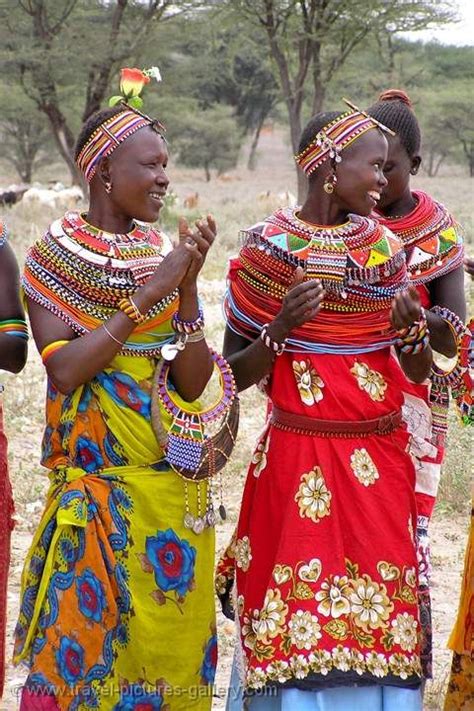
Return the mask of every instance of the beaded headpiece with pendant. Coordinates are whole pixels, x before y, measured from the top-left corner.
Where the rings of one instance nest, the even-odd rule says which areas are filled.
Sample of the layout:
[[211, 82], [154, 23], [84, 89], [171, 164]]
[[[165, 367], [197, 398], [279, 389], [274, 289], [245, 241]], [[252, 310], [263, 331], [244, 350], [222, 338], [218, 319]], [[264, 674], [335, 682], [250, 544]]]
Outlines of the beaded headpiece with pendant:
[[380, 122], [370, 116], [347, 99], [342, 99], [352, 109], [342, 114], [322, 128], [307, 147], [295, 156], [295, 160], [306, 174], [310, 175], [322, 164], [329, 159], [338, 163], [342, 160], [341, 152], [358, 138], [371, 129], [377, 128], [391, 135], [396, 135], [393, 131]]

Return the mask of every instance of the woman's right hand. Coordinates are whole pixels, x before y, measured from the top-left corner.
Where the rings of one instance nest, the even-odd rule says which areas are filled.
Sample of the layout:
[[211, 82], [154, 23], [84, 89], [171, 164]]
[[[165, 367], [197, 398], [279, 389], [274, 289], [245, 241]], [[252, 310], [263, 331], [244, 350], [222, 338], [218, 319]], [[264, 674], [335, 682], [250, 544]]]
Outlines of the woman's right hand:
[[[321, 281], [313, 279], [303, 282], [305, 274], [302, 267], [297, 267], [291, 284], [283, 300], [282, 309], [276, 317], [273, 322], [278, 330], [284, 333], [286, 338], [291, 330], [313, 319], [319, 311], [325, 294]], [[273, 336], [273, 328], [269, 334]]]

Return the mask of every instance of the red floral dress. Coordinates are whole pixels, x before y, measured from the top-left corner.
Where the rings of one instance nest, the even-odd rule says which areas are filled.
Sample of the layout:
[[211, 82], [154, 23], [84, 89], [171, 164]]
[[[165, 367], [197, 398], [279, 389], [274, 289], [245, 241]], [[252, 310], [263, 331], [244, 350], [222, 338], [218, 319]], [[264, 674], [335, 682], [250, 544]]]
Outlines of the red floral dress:
[[[326, 291], [322, 309], [314, 320], [291, 332], [284, 354], [276, 358], [267, 389], [272, 408], [267, 426], [256, 448], [249, 468], [237, 531], [217, 571], [217, 593], [227, 592], [233, 566], [236, 573], [236, 610], [241, 637], [243, 686], [254, 690], [266, 685], [283, 685], [305, 689], [339, 685], [376, 684], [418, 688], [421, 675], [417, 591], [415, 472], [411, 456], [407, 452], [409, 437], [403, 425], [380, 432], [362, 433], [361, 424], [400, 412], [403, 402], [401, 370], [389, 347], [395, 341], [388, 317], [393, 294], [407, 284], [402, 244], [391, 233], [362, 218], [352, 218], [341, 228], [311, 230], [290, 211], [279, 212], [248, 231], [249, 239], [232, 265], [226, 311], [230, 328], [253, 341], [264, 323], [278, 312], [296, 266], [302, 266], [308, 276], [321, 279]], [[314, 431], [330, 422], [330, 432]]]

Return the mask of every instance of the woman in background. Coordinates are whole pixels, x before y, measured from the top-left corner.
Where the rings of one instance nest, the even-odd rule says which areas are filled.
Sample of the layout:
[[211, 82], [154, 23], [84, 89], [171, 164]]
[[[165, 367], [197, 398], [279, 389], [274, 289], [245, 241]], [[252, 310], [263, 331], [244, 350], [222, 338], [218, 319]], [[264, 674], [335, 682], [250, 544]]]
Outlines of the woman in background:
[[[18, 268], [13, 251], [7, 241], [8, 237], [6, 225], [0, 219], [0, 283], [1, 287], [0, 310], [0, 369], [16, 373], [22, 369], [26, 362], [28, 333], [23, 309], [20, 301]], [[0, 699], [2, 695], [4, 681], [6, 608], [8, 575], [10, 556], [10, 538], [13, 525], [13, 515], [14, 507], [8, 471], [7, 442], [3, 427], [2, 397], [0, 392]], [[0, 385], [0, 390], [3, 391], [3, 385]]]
[[[410, 281], [417, 289], [426, 312], [432, 350], [449, 357], [456, 355], [458, 340], [462, 335], [466, 312], [464, 286], [462, 229], [446, 208], [423, 191], [411, 189], [410, 177], [417, 174], [421, 163], [421, 132], [409, 98], [404, 91], [393, 89], [382, 93], [378, 101], [368, 109], [368, 113], [394, 131], [396, 135], [388, 135], [388, 154], [384, 172], [388, 182], [383, 191], [376, 209], [377, 218], [401, 239], [405, 248]], [[417, 532], [420, 582], [419, 594], [422, 631], [422, 660], [424, 677], [432, 677], [432, 638], [429, 584], [430, 571], [428, 526], [436, 498], [446, 444], [448, 400], [446, 390], [436, 382], [420, 384], [411, 383], [406, 380], [404, 411], [408, 426], [414, 436], [416, 463]]]

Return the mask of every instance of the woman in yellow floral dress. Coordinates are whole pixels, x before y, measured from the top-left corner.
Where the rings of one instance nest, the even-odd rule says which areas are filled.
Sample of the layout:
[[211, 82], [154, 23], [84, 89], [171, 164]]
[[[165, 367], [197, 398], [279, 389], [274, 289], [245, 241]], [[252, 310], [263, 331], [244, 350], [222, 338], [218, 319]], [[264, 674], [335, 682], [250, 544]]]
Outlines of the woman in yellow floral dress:
[[[171, 468], [152, 428], [152, 382], [159, 359], [176, 355], [170, 366], [176, 402], [193, 401], [200, 395], [212, 372], [212, 360], [202, 331], [203, 318], [198, 305], [196, 279], [216, 232], [212, 217], [198, 222], [196, 231], [181, 223], [179, 245], [173, 248], [166, 236], [149, 224], [157, 220], [169, 182], [165, 170], [169, 156], [159, 123], [123, 105], [93, 114], [83, 128], [77, 145], [77, 162], [90, 184], [90, 203], [86, 215], [70, 212], [55, 222], [29, 252], [23, 281], [34, 337], [45, 364], [48, 380], [42, 462], [49, 471], [50, 485], [45, 510], [25, 564], [19, 617], [15, 635], [15, 661], [27, 663], [30, 671], [22, 697], [21, 711], [40, 709], [99, 710], [209, 711], [217, 657], [212, 584], [214, 537], [211, 519], [206, 518], [207, 484], [185, 483]], [[193, 331], [187, 342], [175, 332], [180, 324]], [[200, 525], [191, 530], [185, 514], [195, 514]], [[166, 429], [172, 420], [161, 412]]]

